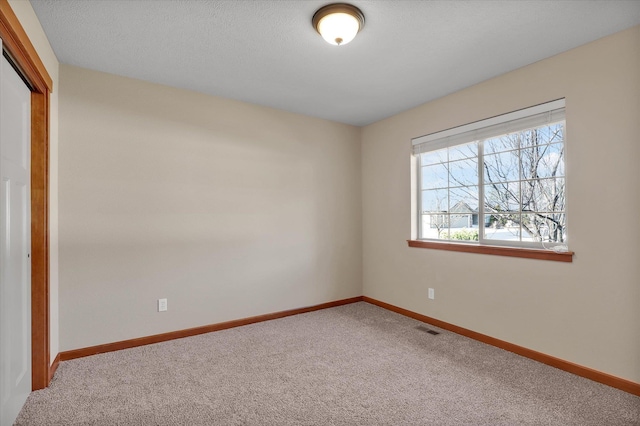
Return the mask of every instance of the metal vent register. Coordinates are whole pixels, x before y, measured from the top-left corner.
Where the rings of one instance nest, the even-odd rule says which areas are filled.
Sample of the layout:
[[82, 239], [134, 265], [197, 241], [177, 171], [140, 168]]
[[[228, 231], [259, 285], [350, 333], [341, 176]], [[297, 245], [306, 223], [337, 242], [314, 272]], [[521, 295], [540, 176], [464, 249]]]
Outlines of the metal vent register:
[[428, 333], [432, 335], [439, 335], [440, 333], [434, 330], [432, 330], [423, 325], [419, 325], [421, 326], [417, 326], [416, 329], [427, 332]]

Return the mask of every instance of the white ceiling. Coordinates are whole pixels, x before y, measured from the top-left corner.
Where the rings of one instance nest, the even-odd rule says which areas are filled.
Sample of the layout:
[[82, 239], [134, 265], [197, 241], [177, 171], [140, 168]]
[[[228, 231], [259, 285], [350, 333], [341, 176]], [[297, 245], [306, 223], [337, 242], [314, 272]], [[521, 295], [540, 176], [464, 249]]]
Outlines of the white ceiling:
[[640, 24], [640, 1], [452, 1], [354, 0], [350, 2], [362, 10], [366, 21], [364, 29], [350, 44], [338, 47], [327, 44], [310, 25], [315, 10], [331, 1], [247, 0], [30, 0], [60, 62], [64, 63], [356, 125], [365, 125], [493, 77], [630, 27]]

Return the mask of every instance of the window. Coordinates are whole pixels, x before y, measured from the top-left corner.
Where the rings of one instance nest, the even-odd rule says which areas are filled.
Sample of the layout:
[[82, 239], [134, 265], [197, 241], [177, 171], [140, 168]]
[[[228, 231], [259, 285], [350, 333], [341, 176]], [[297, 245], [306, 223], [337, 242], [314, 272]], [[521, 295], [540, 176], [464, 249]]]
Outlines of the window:
[[567, 231], [565, 178], [565, 138], [564, 99], [562, 99], [412, 140], [413, 152], [417, 162], [418, 239], [517, 247], [543, 248], [566, 247]]

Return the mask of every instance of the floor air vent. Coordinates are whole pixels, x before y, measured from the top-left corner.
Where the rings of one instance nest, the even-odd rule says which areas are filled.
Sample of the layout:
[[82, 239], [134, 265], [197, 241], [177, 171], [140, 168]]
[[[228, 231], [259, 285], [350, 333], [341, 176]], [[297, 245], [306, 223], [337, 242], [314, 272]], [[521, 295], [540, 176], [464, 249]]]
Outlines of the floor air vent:
[[415, 327], [419, 330], [424, 331], [432, 335], [439, 335], [440, 333], [436, 331], [432, 330], [428, 328], [423, 325], [419, 325], [421, 326]]

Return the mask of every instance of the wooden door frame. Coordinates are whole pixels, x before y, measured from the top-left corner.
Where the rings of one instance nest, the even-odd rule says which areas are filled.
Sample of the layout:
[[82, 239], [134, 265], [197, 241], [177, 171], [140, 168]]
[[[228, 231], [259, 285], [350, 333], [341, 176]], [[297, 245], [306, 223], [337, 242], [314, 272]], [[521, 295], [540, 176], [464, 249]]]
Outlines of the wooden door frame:
[[28, 84], [31, 91], [31, 256], [32, 265], [31, 286], [32, 371], [32, 390], [46, 388], [50, 381], [51, 366], [50, 362], [49, 297], [49, 124], [49, 110], [50, 94], [53, 88], [52, 80], [23, 28], [10, 6], [7, 0], [0, 0], [0, 35], [4, 51], [10, 58]]

